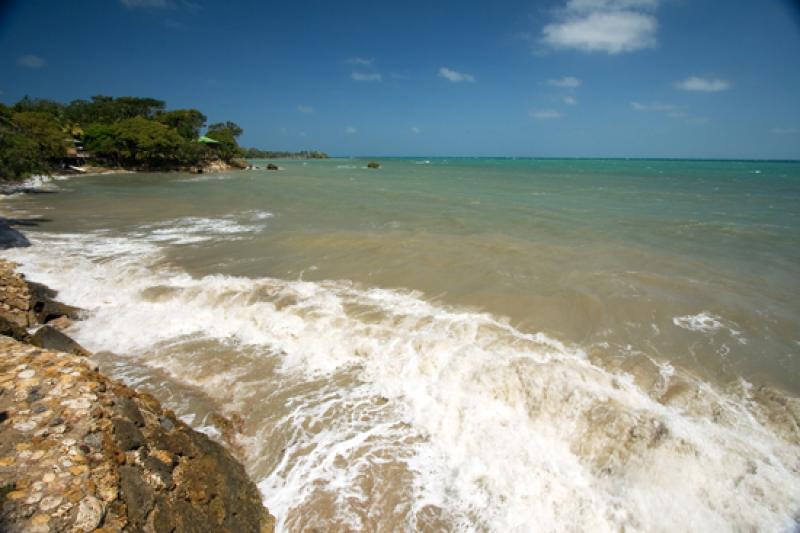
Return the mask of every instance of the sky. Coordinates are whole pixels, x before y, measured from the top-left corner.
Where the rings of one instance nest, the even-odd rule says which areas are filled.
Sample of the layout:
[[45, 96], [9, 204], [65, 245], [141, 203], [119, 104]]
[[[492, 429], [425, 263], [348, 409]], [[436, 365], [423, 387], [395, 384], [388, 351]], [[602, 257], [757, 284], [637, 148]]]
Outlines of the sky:
[[319, 149], [334, 155], [397, 156], [660, 157], [751, 159], [800, 159], [800, 6], [791, 0], [697, 0], [415, 1], [289, 1], [136, 0], [0, 1], [0, 101], [9, 105], [25, 95], [67, 101], [99, 94], [155, 97], [166, 101], [168, 108], [198, 108], [213, 122], [231, 120], [243, 127], [242, 145], [277, 150]]

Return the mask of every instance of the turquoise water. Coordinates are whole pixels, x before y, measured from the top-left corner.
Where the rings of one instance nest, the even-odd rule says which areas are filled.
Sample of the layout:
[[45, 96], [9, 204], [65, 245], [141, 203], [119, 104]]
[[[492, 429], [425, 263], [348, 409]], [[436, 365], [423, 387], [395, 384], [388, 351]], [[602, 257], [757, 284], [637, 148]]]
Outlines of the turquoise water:
[[[7, 199], [2, 208], [42, 221], [28, 233], [36, 246], [6, 253], [31, 275], [61, 290], [63, 298], [92, 312], [73, 333], [120, 376], [157, 391], [192, 386], [203, 393], [203, 402], [161, 393], [199, 426], [209, 396], [224, 411], [245, 413], [248, 465], [285, 530], [312, 528], [519, 530], [524, 520], [537, 520], [549, 529], [682, 529], [791, 528], [799, 508], [800, 282], [800, 162], [382, 158], [380, 170], [366, 169], [367, 160], [280, 161], [281, 171], [256, 170], [205, 175], [147, 174], [79, 177], [47, 184], [60, 192]], [[647, 472], [659, 472], [663, 481], [655, 484]], [[351, 467], [339, 470], [337, 456]]]

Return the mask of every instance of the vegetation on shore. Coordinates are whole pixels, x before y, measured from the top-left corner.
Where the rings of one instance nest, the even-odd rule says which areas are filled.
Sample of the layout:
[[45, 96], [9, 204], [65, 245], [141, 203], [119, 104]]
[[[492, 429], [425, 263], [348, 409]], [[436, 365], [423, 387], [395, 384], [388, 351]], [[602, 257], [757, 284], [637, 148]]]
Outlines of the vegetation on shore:
[[242, 156], [248, 159], [326, 159], [329, 157], [326, 153], [319, 151], [308, 151], [306, 150], [294, 152], [288, 151], [274, 151], [262, 150], [255, 148], [245, 148]]
[[197, 109], [167, 110], [164, 101], [153, 98], [94, 96], [87, 100], [77, 100], [64, 104], [50, 100], [25, 97], [11, 107], [0, 103], [0, 177], [9, 180], [19, 180], [34, 174], [49, 174], [72, 165], [91, 164], [122, 168], [164, 170], [203, 165], [213, 161], [231, 162], [236, 157], [284, 157], [328, 157], [320, 152], [283, 153], [241, 148], [236, 140], [244, 132], [236, 123], [228, 121], [206, 125], [207, 117]]

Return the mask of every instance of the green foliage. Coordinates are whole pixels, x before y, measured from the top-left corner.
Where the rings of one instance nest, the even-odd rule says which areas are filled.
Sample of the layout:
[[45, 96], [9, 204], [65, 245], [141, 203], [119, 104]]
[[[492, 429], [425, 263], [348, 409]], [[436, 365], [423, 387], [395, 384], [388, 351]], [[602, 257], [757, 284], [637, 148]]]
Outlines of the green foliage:
[[10, 179], [21, 179], [35, 173], [47, 173], [54, 160], [64, 156], [69, 142], [56, 119], [50, 112], [42, 110], [36, 111], [14, 111], [18, 109], [42, 109], [44, 108], [24, 105], [10, 109], [3, 105], [0, 111], [0, 175]]
[[63, 104], [51, 100], [43, 99], [36, 99], [25, 96], [12, 107], [15, 112], [35, 112], [46, 113], [58, 120], [62, 119], [64, 112], [64, 108]]
[[109, 124], [136, 117], [153, 118], [160, 112], [164, 110], [165, 105], [163, 101], [151, 98], [125, 97], [100, 96], [94, 96], [89, 100], [76, 100], [67, 105], [64, 109], [64, 117], [71, 122], [86, 125], [94, 123]]
[[242, 151], [239, 147], [235, 137], [237, 136], [236, 131], [241, 134], [242, 129], [232, 123], [227, 123], [236, 127], [231, 129], [225, 125], [217, 124], [210, 126], [206, 134], [210, 138], [219, 141], [219, 144], [208, 146], [225, 161], [229, 161], [235, 157], [241, 157]]
[[201, 129], [206, 123], [207, 117], [199, 111], [195, 109], [182, 109], [171, 111], [162, 112], [157, 115], [158, 121], [174, 129], [186, 140], [194, 140], [199, 137]]
[[329, 157], [326, 153], [319, 151], [307, 151], [307, 150], [295, 152], [283, 151], [267, 151], [254, 148], [243, 149], [243, 157], [250, 159], [273, 159], [277, 158], [286, 159], [326, 159]]
[[234, 138], [239, 137], [243, 132], [242, 128], [235, 123], [230, 121], [223, 123], [217, 123], [211, 124], [208, 128], [207, 135], [211, 137], [217, 139], [211, 134], [214, 133], [222, 132], [226, 131], [231, 134]]
[[123, 96], [117, 97], [98, 95], [86, 100], [75, 100], [66, 105], [50, 100], [25, 97], [11, 107], [0, 104], [0, 178], [20, 179], [34, 173], [45, 174], [66, 164], [74, 164], [74, 160], [66, 159], [68, 148], [82, 145], [93, 162], [104, 164], [142, 168], [178, 168], [215, 159], [234, 162], [234, 158], [244, 156], [253, 158], [266, 157], [328, 158], [323, 152], [268, 152], [255, 149], [242, 150], [237, 141], [244, 131], [232, 121], [213, 123], [206, 130], [207, 137], [217, 140], [220, 144], [205, 144], [196, 142], [208, 118], [197, 109], [165, 110], [165, 103], [158, 99]]

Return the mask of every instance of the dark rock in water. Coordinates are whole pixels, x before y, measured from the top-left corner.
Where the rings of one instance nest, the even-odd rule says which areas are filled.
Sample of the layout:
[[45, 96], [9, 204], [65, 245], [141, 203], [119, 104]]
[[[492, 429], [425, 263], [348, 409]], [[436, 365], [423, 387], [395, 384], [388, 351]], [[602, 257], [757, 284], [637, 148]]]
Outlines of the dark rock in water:
[[37, 347], [69, 353], [81, 356], [87, 356], [91, 353], [64, 333], [50, 326], [46, 325], [38, 329], [30, 338], [30, 343]]
[[0, 335], [8, 336], [20, 341], [26, 342], [30, 342], [30, 336], [26, 329], [9, 320], [4, 317], [0, 316]]
[[57, 292], [44, 285], [29, 281], [28, 285], [30, 292], [30, 304], [31, 324], [37, 323], [44, 324], [61, 317], [66, 317], [72, 320], [77, 320], [80, 316], [80, 309], [54, 300]]
[[10, 226], [11, 220], [0, 217], [0, 249], [5, 249], [15, 247], [25, 247], [30, 246], [30, 243], [26, 237], [20, 232]]
[[381, 164], [375, 161], [370, 161], [367, 165], [368, 168], [372, 169], [376, 169], [380, 168]]
[[275, 171], [279, 170], [279, 167], [277, 165], [270, 163], [266, 166], [267, 171], [268, 170], [275, 170]]

